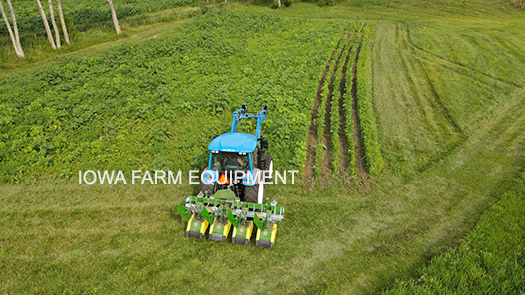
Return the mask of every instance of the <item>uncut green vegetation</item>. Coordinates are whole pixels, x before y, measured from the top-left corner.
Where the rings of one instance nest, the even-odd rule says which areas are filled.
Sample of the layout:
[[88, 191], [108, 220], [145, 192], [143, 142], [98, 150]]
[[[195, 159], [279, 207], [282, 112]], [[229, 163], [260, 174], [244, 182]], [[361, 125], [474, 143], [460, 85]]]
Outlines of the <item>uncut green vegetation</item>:
[[[0, 159], [2, 167], [0, 174], [0, 181], [14, 181], [47, 173], [69, 175], [76, 169], [115, 169], [130, 170], [133, 166], [148, 169], [171, 168], [175, 169], [202, 168], [205, 162], [205, 146], [213, 134], [227, 131], [232, 111], [247, 103], [253, 111], [265, 104], [272, 106], [269, 111], [273, 114], [265, 123], [265, 131], [272, 144], [271, 153], [282, 168], [295, 169], [300, 167], [305, 157], [304, 143], [308, 119], [307, 114], [315, 93], [313, 84], [320, 70], [324, 55], [309, 52], [328, 52], [334, 36], [332, 27], [313, 28], [308, 22], [281, 18], [269, 15], [252, 16], [221, 11], [210, 15], [184, 26], [170, 37], [147, 41], [142, 44], [126, 44], [86, 58], [74, 58], [62, 59], [52, 66], [36, 70], [30, 73], [7, 76], [1, 80], [0, 109], [2, 116], [0, 127], [2, 134]], [[279, 46], [275, 51], [258, 49]], [[334, 23], [336, 29], [341, 27], [341, 23]], [[190, 119], [195, 121], [190, 125], [186, 124]]]
[[525, 177], [522, 176], [511, 190], [503, 194], [500, 200], [483, 214], [476, 226], [459, 245], [435, 257], [424, 267], [418, 270], [417, 278], [406, 279], [398, 281], [391, 289], [381, 294], [521, 294], [525, 288], [525, 184]]

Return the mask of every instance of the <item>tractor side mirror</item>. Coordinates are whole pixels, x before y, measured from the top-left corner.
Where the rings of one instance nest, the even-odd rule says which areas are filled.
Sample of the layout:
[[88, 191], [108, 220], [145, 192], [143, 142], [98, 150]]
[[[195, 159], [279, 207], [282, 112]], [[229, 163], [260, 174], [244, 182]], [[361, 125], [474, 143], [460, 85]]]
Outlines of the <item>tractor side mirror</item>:
[[264, 110], [267, 111], [268, 110], [267, 105], [263, 105], [262, 108], [264, 112]]
[[247, 112], [248, 108], [246, 104], [243, 104], [242, 106], [242, 110], [243, 109], [245, 113]]

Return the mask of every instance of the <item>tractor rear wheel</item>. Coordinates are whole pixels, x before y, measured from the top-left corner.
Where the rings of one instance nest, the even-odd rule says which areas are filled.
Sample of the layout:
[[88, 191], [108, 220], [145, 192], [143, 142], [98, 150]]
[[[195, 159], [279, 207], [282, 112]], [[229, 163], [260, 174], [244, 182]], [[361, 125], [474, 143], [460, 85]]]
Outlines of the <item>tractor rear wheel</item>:
[[245, 186], [244, 198], [244, 202], [257, 203], [259, 203], [259, 195], [263, 193], [264, 191], [264, 186], [261, 181], [261, 183], [256, 184], [253, 186]]

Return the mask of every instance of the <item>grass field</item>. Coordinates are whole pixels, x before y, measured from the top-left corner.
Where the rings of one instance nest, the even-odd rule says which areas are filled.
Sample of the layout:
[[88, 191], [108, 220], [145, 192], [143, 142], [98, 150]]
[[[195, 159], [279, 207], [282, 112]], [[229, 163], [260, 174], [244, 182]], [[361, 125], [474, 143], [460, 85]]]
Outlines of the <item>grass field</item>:
[[[463, 290], [442, 278], [442, 289], [434, 289], [420, 277], [439, 279], [436, 272], [470, 282], [479, 290], [507, 290], [496, 278], [514, 281], [513, 290], [525, 291], [520, 282], [524, 262], [518, 245], [515, 252], [500, 249], [496, 241], [523, 231], [522, 221], [512, 218], [522, 211], [523, 185], [518, 183], [525, 160], [525, 53], [525, 12], [504, 1], [369, 1], [361, 0], [322, 9], [311, 3], [295, 3], [288, 9], [270, 10], [267, 5], [232, 5], [233, 12], [219, 10], [182, 24], [158, 26], [158, 37], [147, 40], [141, 31], [130, 33], [128, 44], [118, 41], [50, 61], [44, 68], [17, 70], [0, 78], [1, 175], [0, 196], [0, 292], [5, 293], [260, 293], [320, 293], [373, 294], [390, 289], [393, 294]], [[370, 68], [370, 75], [356, 74], [356, 87], [367, 84], [384, 168], [377, 177], [347, 179], [345, 174], [302, 179], [297, 185], [271, 185], [265, 193], [286, 207], [285, 219], [279, 223], [276, 245], [273, 250], [247, 246], [184, 238], [185, 223], [176, 213], [176, 205], [198, 189], [188, 185], [78, 185], [78, 169], [199, 169], [210, 135], [228, 131], [232, 111], [244, 103], [269, 105], [270, 113], [265, 135], [270, 138], [270, 153], [276, 157], [276, 169], [310, 169], [315, 157], [308, 145], [323, 71], [334, 68], [338, 54], [364, 59], [363, 51], [370, 58], [355, 70]], [[344, 46], [345, 29], [364, 25], [373, 29], [361, 54]], [[481, 251], [494, 246], [492, 254], [507, 261], [499, 264], [492, 260], [478, 260], [466, 247]], [[324, 104], [324, 133], [339, 116], [329, 112], [339, 104]], [[460, 277], [446, 264], [452, 259], [473, 276]], [[490, 225], [503, 229], [505, 224], [515, 224], [511, 231], [489, 231]], [[502, 275], [499, 270], [517, 266], [516, 270]], [[481, 271], [479, 263], [494, 262]], [[338, 142], [328, 136], [328, 145]], [[511, 207], [521, 208], [508, 215]]]

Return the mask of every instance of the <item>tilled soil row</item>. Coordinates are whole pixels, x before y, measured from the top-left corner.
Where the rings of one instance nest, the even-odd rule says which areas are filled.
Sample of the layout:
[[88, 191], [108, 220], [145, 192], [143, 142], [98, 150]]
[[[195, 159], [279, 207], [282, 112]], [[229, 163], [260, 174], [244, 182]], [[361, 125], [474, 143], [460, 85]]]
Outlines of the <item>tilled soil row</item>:
[[[331, 138], [331, 131], [330, 131], [332, 112], [332, 102], [334, 90], [336, 91], [340, 91], [340, 84], [336, 89], [334, 86], [334, 82], [339, 69], [339, 65], [343, 54], [346, 49], [353, 31], [349, 31], [346, 37], [346, 41], [335, 62], [331, 77], [330, 82], [328, 86], [328, 92], [326, 97], [325, 110], [326, 110], [325, 114], [323, 134], [323, 143], [326, 147], [326, 155], [322, 159], [323, 174], [324, 178], [326, 178], [332, 175], [332, 168], [331, 161], [333, 157], [333, 150]], [[328, 182], [328, 179], [324, 180]]]
[[352, 70], [352, 87], [351, 91], [352, 101], [352, 119], [354, 123], [354, 137], [356, 144], [354, 149], [356, 156], [356, 169], [357, 175], [360, 181], [366, 184], [368, 179], [367, 166], [366, 168], [365, 156], [362, 137], [361, 132], [360, 124], [360, 120], [358, 115], [357, 104], [357, 67], [359, 55], [363, 39], [362, 30], [364, 28], [364, 24], [361, 30], [361, 38], [360, 38], [357, 46], [356, 53], [353, 63]]
[[342, 40], [347, 33], [348, 27], [344, 29], [337, 44], [328, 60], [324, 70], [321, 77], [318, 87], [316, 96], [312, 110], [312, 114], [309, 128], [306, 148], [307, 152], [307, 156], [306, 161], [304, 166], [303, 175], [305, 179], [311, 178], [313, 174], [313, 167], [315, 159], [315, 153], [314, 148], [318, 138], [317, 135], [317, 127], [315, 123], [318, 116], [318, 110], [321, 103], [321, 92], [325, 82], [326, 76], [329, 70], [332, 60], [334, 56], [338, 50]]
[[[347, 92], [346, 85], [348, 66], [352, 50], [356, 40], [357, 30], [352, 37], [352, 42], [348, 50], [341, 72], [341, 80], [338, 88], [340, 93], [338, 102], [339, 108], [339, 127], [338, 131], [339, 137], [339, 143], [341, 155], [339, 159], [339, 169], [338, 173], [344, 176], [348, 174], [350, 162], [349, 148], [349, 144], [346, 138], [345, 126], [347, 125], [347, 121], [345, 113], [345, 103], [344, 105], [345, 96]], [[352, 149], [355, 147], [351, 147]]]

